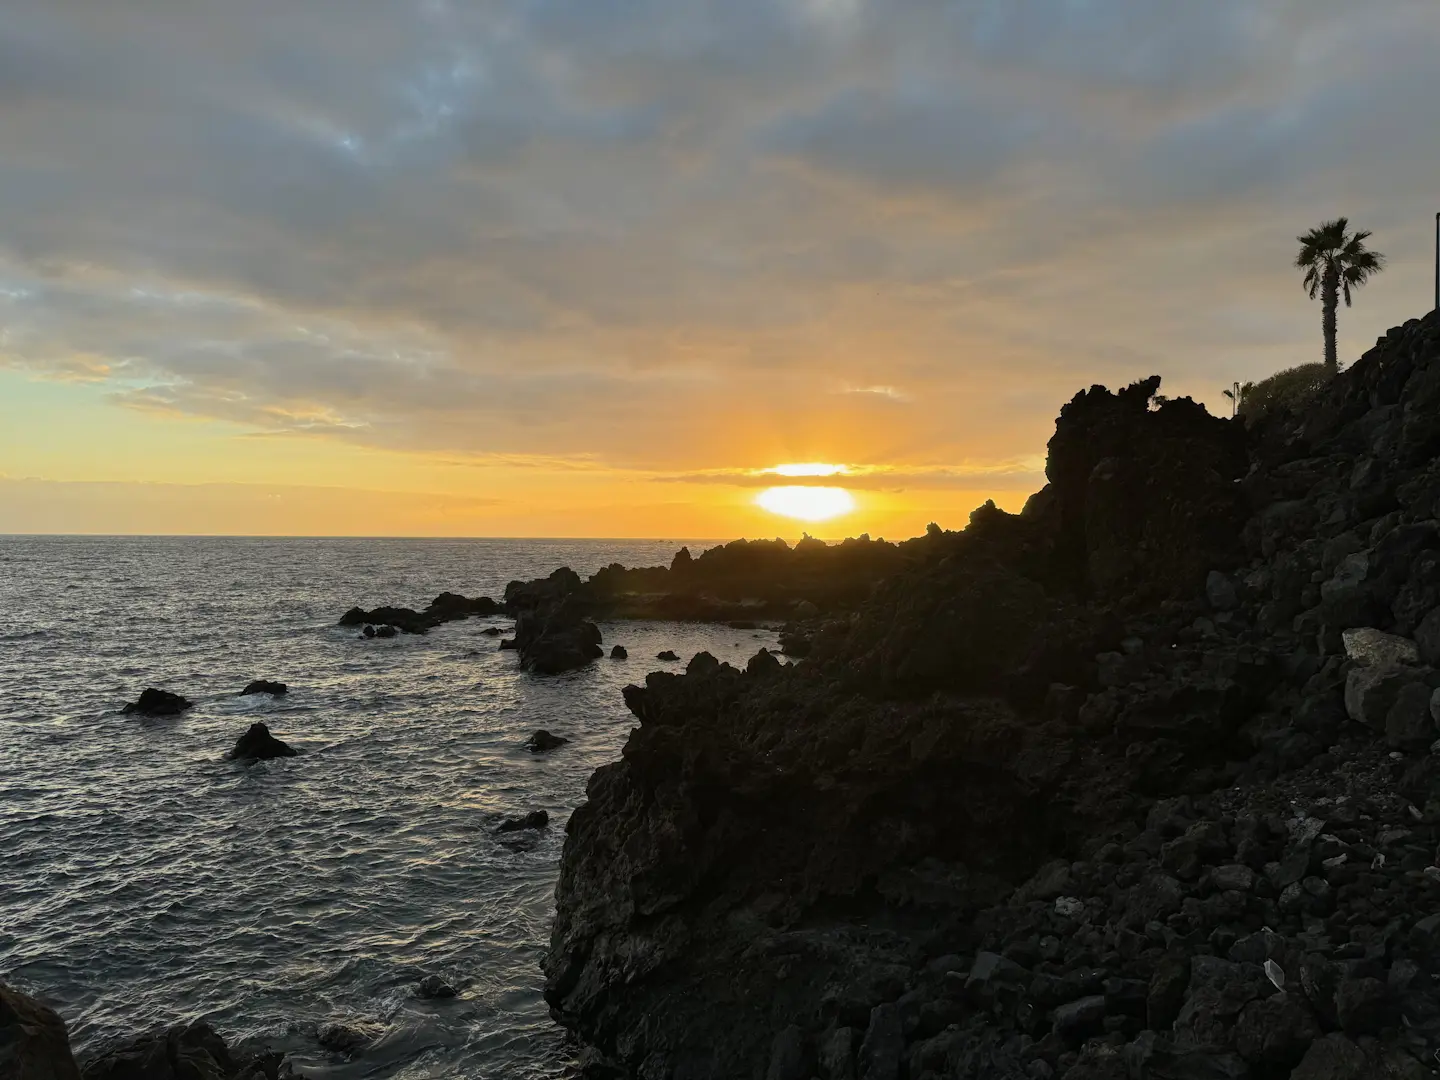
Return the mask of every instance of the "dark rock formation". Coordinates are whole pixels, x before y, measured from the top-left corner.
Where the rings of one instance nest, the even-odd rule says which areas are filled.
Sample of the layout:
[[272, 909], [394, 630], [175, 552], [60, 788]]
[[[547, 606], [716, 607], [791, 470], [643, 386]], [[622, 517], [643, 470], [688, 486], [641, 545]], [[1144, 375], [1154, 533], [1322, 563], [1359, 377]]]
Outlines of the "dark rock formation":
[[263, 693], [277, 696], [287, 694], [288, 686], [284, 683], [262, 679], [251, 681], [237, 696], [244, 696]]
[[621, 660], [628, 658], [628, 652], [625, 647], [617, 644], [613, 646], [609, 658]]
[[206, 1022], [196, 1022], [148, 1032], [136, 1037], [113, 1040], [101, 1046], [84, 1062], [81, 1073], [83, 1080], [285, 1080], [297, 1076], [283, 1061], [283, 1054], [267, 1051], [248, 1057], [234, 1054], [223, 1039]]
[[804, 664], [739, 671], [702, 654], [681, 674], [657, 671], [623, 693], [638, 722], [619, 761], [598, 770], [568, 825], [545, 985], [552, 1012], [614, 1076], [860, 1078], [1296, 1078], [1433, 1076], [1440, 1039], [1440, 759], [1423, 751], [1440, 733], [1429, 705], [1440, 678], [1440, 465], [1440, 313], [1391, 332], [1299, 416], [1275, 412], [1248, 431], [1185, 400], [1155, 403], [1156, 379], [1113, 393], [1095, 387], [1065, 406], [1050, 444], [1046, 486], [1018, 516], [981, 506], [963, 533], [930, 532], [847, 618], [820, 609], [797, 626], [810, 650]]
[[534, 753], [546, 752], [567, 744], [570, 740], [555, 735], [546, 730], [542, 729], [536, 731], [525, 743], [527, 749]]
[[601, 633], [594, 623], [580, 617], [572, 607], [562, 601], [554, 606], [522, 611], [517, 615], [515, 645], [519, 653], [522, 668], [540, 674], [557, 674], [578, 668], [604, 655], [601, 645]]
[[[354, 606], [340, 617], [339, 626], [363, 626], [367, 624], [395, 627], [400, 633], [421, 634], [438, 625], [475, 616], [490, 616], [501, 612], [501, 606], [489, 597], [467, 598], [458, 594], [445, 592], [436, 597], [423, 611], [402, 607], [383, 606], [369, 611]], [[395, 636], [381, 633], [375, 636]]]
[[507, 833], [522, 830], [542, 829], [548, 825], [549, 817], [546, 811], [541, 810], [530, 812], [519, 818], [508, 818], [502, 821], [496, 829], [497, 833]]
[[122, 710], [124, 714], [136, 713], [154, 716], [169, 716], [176, 715], [194, 706], [192, 702], [180, 695], [155, 688], [145, 688], [136, 702], [126, 704]]
[[456, 988], [439, 976], [432, 974], [423, 977], [417, 985], [416, 993], [418, 997], [425, 999], [449, 999], [457, 996]]
[[330, 1022], [320, 1025], [317, 1031], [317, 1040], [325, 1049], [350, 1059], [359, 1057], [372, 1046], [382, 1031], [373, 1025], [354, 1025], [338, 1022]]
[[674, 662], [679, 661], [680, 657], [672, 650], [665, 650], [657, 654], [656, 659], [663, 661]]
[[65, 1023], [55, 1011], [32, 998], [0, 983], [0, 1075], [9, 1080], [79, 1080], [80, 1074], [72, 1055]]
[[233, 760], [251, 761], [296, 756], [298, 752], [286, 743], [274, 737], [264, 723], [256, 722], [238, 739], [233, 749], [227, 756]]

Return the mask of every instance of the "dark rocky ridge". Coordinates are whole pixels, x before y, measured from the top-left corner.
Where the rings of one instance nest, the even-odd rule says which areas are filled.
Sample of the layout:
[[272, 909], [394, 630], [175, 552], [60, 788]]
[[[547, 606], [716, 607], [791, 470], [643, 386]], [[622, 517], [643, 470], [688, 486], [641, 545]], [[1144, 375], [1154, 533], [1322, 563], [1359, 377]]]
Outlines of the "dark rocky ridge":
[[[1114, 394], [1094, 387], [1065, 406], [1050, 444], [1046, 486], [1018, 516], [982, 506], [963, 533], [926, 536], [858, 611], [816, 628], [806, 663], [741, 672], [701, 655], [682, 674], [654, 673], [624, 696], [639, 721], [618, 762], [598, 770], [568, 826], [545, 991], [555, 1017], [591, 1046], [590, 1074], [640, 1077], [907, 1080], [944, 1077], [1336, 1079], [1432, 1076], [1440, 1044], [1440, 759], [1429, 756], [1440, 632], [1440, 314], [1391, 330], [1302, 416], [1272, 415], [1250, 432], [1183, 399], [1154, 405], [1155, 379]], [[1376, 650], [1352, 633], [1359, 626], [1415, 638], [1412, 646]]]

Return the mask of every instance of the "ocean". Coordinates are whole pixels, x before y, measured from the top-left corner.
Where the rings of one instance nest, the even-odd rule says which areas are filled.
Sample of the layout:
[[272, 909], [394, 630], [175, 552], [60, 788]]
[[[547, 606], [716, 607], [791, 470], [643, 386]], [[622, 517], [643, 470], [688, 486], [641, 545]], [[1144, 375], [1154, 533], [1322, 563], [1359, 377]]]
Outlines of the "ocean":
[[[653, 658], [664, 649], [742, 663], [775, 634], [696, 624], [602, 623], [605, 645], [625, 644], [631, 657], [556, 677], [529, 676], [482, 628], [511, 625], [505, 618], [461, 620], [419, 636], [366, 640], [335, 622], [349, 606], [423, 605], [443, 590], [500, 597], [508, 580], [541, 576], [564, 564], [586, 575], [606, 564], [665, 565], [681, 541], [0, 537], [0, 978], [59, 1009], [79, 1054], [104, 1038], [203, 1017], [236, 1046], [285, 1049], [308, 1077], [554, 1078], [573, 1072], [574, 1050], [546, 1014], [539, 967], [548, 938], [564, 824], [595, 768], [616, 759], [632, 725], [620, 688], [668, 665]], [[259, 719], [301, 755], [247, 767], [224, 759], [237, 737]], [[119, 709], [150, 685], [182, 693], [197, 705], [174, 719], [121, 715]], [[350, 1062], [322, 1049], [315, 1032], [334, 1021], [374, 1033], [374, 1046]], [[500, 843], [492, 830], [503, 817], [542, 808], [550, 827], [515, 846]], [[420, 1000], [414, 986], [424, 974], [438, 974], [461, 991], [451, 1000]], [[539, 727], [572, 740], [551, 754], [531, 755], [522, 744]], [[288, 683], [288, 696], [236, 696], [258, 677]]]

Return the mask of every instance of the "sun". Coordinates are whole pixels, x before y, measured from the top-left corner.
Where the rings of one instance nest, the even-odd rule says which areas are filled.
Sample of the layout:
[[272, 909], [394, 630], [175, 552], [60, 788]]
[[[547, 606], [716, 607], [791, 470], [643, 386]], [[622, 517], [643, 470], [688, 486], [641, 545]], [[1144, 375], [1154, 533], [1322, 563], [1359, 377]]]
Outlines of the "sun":
[[780, 486], [766, 489], [756, 497], [755, 502], [762, 508], [774, 514], [810, 522], [824, 521], [849, 513], [855, 509], [854, 499], [846, 489], [835, 487], [805, 486]]

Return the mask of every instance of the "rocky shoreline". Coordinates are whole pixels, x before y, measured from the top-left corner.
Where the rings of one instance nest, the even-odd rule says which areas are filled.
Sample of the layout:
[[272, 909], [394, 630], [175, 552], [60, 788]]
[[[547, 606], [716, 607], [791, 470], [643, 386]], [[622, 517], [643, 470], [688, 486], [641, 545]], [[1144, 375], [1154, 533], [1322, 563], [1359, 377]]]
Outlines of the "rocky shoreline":
[[638, 723], [619, 761], [597, 771], [568, 827], [545, 979], [553, 1016], [587, 1043], [594, 1077], [933, 1080], [940, 1078], [1324, 1080], [1435, 1076], [1440, 1037], [1440, 758], [1430, 754], [1440, 701], [1440, 314], [1392, 329], [1302, 415], [1268, 415], [1249, 430], [1185, 400], [1158, 400], [1158, 378], [1112, 393], [1096, 386], [1064, 406], [1048, 449], [1047, 484], [1017, 516], [982, 506], [963, 533], [924, 536], [853, 612], [818, 621], [807, 662], [740, 671], [700, 654], [682, 675], [655, 672], [625, 694]]

